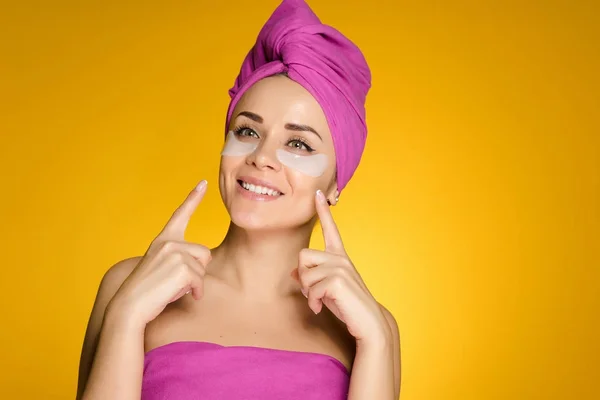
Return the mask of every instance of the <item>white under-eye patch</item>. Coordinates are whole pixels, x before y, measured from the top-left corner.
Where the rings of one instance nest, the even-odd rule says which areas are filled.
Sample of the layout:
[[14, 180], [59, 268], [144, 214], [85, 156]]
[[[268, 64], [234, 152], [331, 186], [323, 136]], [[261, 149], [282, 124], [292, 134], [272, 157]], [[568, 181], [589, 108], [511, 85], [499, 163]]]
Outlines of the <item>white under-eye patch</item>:
[[[300, 155], [281, 149], [277, 149], [276, 152], [277, 159], [284, 165], [312, 177], [317, 177], [322, 175], [328, 167], [328, 158], [326, 154], [304, 155]], [[258, 146], [257, 142], [247, 143], [239, 140], [233, 131], [228, 131], [227, 138], [223, 149], [220, 155], [227, 156], [246, 156], [254, 152]]]
[[222, 151], [220, 155], [229, 156], [243, 156], [251, 154], [258, 146], [258, 142], [250, 143], [239, 141], [233, 131], [229, 131], [227, 135], [226, 142]]
[[304, 155], [295, 154], [282, 149], [277, 149], [276, 152], [277, 157], [280, 162], [288, 167], [296, 170], [306, 175], [313, 177], [321, 176], [325, 171], [328, 164], [328, 160], [326, 154]]

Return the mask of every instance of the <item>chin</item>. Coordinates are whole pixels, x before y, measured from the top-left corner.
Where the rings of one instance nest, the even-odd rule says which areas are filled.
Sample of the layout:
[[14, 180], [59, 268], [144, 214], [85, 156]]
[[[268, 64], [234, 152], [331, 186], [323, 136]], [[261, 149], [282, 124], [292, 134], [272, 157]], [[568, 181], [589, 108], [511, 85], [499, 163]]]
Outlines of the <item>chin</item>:
[[298, 229], [309, 222], [311, 217], [301, 218], [303, 215], [286, 213], [280, 216], [279, 213], [269, 213], [268, 210], [235, 210], [235, 208], [229, 212], [232, 223], [238, 227], [248, 231], [262, 231], [285, 230]]
[[262, 216], [255, 212], [245, 211], [240, 211], [236, 212], [231, 212], [230, 216], [232, 223], [241, 228], [245, 230], [256, 230], [267, 229], [271, 224]]

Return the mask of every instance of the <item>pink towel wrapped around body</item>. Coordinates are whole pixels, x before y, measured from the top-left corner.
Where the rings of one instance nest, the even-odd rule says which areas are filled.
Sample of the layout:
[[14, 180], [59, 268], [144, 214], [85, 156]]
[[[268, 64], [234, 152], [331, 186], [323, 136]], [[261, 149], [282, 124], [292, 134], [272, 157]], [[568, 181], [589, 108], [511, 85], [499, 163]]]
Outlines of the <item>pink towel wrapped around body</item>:
[[348, 399], [349, 374], [341, 362], [327, 355], [247, 346], [226, 346], [205, 342], [174, 342], [146, 352], [141, 400], [337, 400]]

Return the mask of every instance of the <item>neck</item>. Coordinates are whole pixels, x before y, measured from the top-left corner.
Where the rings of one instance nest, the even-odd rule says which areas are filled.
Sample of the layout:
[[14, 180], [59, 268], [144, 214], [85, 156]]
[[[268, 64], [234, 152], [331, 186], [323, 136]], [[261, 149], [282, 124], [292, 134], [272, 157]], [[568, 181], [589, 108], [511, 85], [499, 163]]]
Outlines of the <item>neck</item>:
[[270, 298], [288, 294], [298, 289], [298, 283], [290, 275], [292, 271], [298, 267], [298, 257], [300, 250], [309, 246], [311, 233], [316, 220], [312, 220], [305, 225], [287, 230], [246, 230], [231, 223], [227, 233], [221, 244], [212, 250], [213, 261], [210, 263], [214, 266], [211, 273], [246, 295], [256, 298]]

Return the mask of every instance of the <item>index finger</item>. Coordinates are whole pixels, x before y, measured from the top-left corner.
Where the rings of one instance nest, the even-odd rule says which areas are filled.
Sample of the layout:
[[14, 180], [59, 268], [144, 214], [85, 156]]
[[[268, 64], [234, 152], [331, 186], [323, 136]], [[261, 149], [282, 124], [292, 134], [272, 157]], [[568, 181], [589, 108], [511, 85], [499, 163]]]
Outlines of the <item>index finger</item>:
[[207, 184], [207, 180], [202, 180], [188, 195], [182, 204], [176, 209], [167, 223], [164, 227], [159, 236], [172, 238], [173, 239], [183, 239], [186, 228], [194, 212], [206, 193]]
[[325, 196], [321, 190], [317, 190], [316, 197], [316, 208], [320, 221], [325, 242], [325, 250], [328, 251], [339, 254], [344, 254], [345, 251], [342, 240], [330, 209], [327, 203]]

